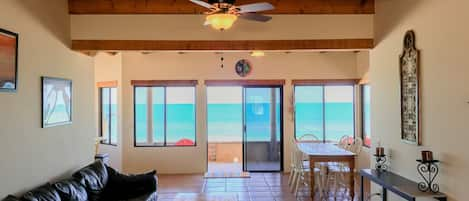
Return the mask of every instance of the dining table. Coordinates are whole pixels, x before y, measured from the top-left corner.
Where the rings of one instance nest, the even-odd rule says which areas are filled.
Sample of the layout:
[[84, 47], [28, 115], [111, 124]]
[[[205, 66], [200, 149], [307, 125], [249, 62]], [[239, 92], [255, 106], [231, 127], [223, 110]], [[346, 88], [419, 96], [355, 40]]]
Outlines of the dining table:
[[348, 174], [350, 178], [349, 179], [350, 195], [353, 199], [355, 195], [355, 178], [353, 172], [355, 168], [355, 162], [356, 154], [352, 152], [345, 149], [341, 148], [335, 144], [328, 143], [306, 142], [297, 142], [297, 145], [300, 151], [302, 151], [309, 159], [309, 164], [311, 169], [310, 173], [311, 179], [310, 178], [311, 186], [311, 197], [314, 201], [315, 193], [314, 189], [315, 183], [315, 173], [314, 169], [315, 167], [315, 163], [326, 162], [340, 162], [347, 163], [349, 168], [352, 172], [352, 174]]

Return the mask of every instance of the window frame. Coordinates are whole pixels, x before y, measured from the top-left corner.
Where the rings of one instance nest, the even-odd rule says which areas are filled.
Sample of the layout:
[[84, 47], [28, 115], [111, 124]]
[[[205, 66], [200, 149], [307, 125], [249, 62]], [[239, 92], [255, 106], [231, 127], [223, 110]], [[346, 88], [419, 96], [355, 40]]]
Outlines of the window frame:
[[326, 90], [325, 90], [327, 86], [348, 86], [352, 87], [353, 101], [353, 137], [355, 140], [357, 133], [357, 125], [356, 108], [357, 104], [356, 95], [356, 86], [359, 80], [351, 79], [333, 79], [329, 80], [292, 80], [293, 89], [292, 102], [293, 107], [294, 139], [298, 141], [296, 130], [297, 132], [296, 110], [296, 106], [295, 95], [296, 87], [306, 86], [317, 87], [322, 87], [322, 115], [323, 123], [322, 143], [331, 143], [326, 140], [327, 139], [326, 126], [326, 95]]
[[[365, 111], [364, 108], [365, 103], [365, 99], [364, 94], [365, 96], [364, 89], [366, 87], [370, 87], [371, 90], [371, 85], [367, 83], [365, 84], [360, 84], [359, 86], [360, 90], [360, 111], [361, 109], [360, 115], [360, 119], [361, 123], [360, 127], [361, 137], [363, 140], [363, 146], [369, 148], [371, 148], [371, 142], [370, 142], [369, 146], [367, 143], [366, 145], [365, 135], [366, 137], [365, 127], [365, 123], [364, 119], [365, 115], [364, 116]], [[371, 133], [367, 134], [369, 135], [371, 141], [371, 134]], [[371, 117], [371, 107], [370, 110], [370, 114], [369, 114]], [[370, 123], [370, 129], [371, 127], [371, 121]], [[371, 102], [371, 98], [370, 96], [370, 100]]]
[[[133, 86], [133, 119], [134, 147], [136, 148], [155, 147], [159, 148], [168, 147], [197, 147], [197, 83], [199, 83], [195, 80], [132, 80], [131, 82]], [[167, 87], [192, 87], [194, 91], [194, 137], [194, 145], [168, 145], [167, 142]], [[162, 87], [164, 92], [164, 131], [163, 135], [164, 137], [164, 141], [162, 145], [146, 143], [145, 144], [141, 143], [137, 143], [137, 135], [136, 112], [136, 89], [140, 87], [150, 88], [157, 87]]]
[[[111, 122], [111, 118], [112, 114], [111, 109], [112, 111], [112, 103], [111, 105], [112, 100], [111, 93], [111, 89], [116, 89], [116, 97], [117, 95], [117, 86], [108, 85], [110, 86], [98, 86], [99, 94], [99, 137], [104, 137], [103, 128], [103, 90], [108, 88], [109, 92], [109, 98], [108, 102], [109, 108], [109, 122]], [[109, 132], [107, 137], [108, 142], [107, 143], [104, 139], [100, 140], [100, 144], [114, 146], [118, 146], [117, 140], [116, 143], [113, 143], [112, 140], [111, 127], [111, 123], [109, 123], [108, 128]], [[119, 134], [117, 133], [116, 137]]]

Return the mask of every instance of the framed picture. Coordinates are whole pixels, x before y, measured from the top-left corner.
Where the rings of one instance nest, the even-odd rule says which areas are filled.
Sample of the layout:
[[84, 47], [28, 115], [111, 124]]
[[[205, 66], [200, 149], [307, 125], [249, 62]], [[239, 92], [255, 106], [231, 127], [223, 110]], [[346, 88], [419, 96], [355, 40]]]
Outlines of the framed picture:
[[72, 81], [66, 79], [46, 77], [42, 77], [42, 127], [44, 128], [68, 124], [72, 124]]
[[413, 31], [409, 31], [404, 35], [403, 47], [404, 45], [403, 52], [400, 57], [400, 84], [401, 106], [401, 139], [405, 142], [417, 145], [421, 145], [421, 110], [420, 87], [419, 56], [419, 52], [415, 46], [415, 35]]
[[18, 34], [0, 28], [0, 91], [15, 92], [17, 88], [17, 65], [18, 57], [17, 59], [18, 51]]

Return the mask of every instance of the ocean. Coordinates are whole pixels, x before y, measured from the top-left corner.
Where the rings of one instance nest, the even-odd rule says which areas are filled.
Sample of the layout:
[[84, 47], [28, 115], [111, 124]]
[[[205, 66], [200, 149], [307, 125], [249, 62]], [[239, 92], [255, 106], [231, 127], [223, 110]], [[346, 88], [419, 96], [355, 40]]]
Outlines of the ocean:
[[[323, 108], [321, 103], [298, 103], [296, 106], [296, 113], [295, 117], [296, 125], [296, 136], [299, 137], [304, 134], [313, 134], [322, 139], [325, 132], [326, 140], [338, 141], [344, 135], [354, 135], [354, 111], [352, 103], [325, 103], [326, 112], [323, 116]], [[226, 142], [241, 141], [243, 137], [242, 126], [243, 128], [243, 121], [242, 104], [208, 104], [207, 109], [207, 132], [209, 142]], [[195, 141], [195, 127], [194, 105], [190, 104], [167, 104], [167, 143], [175, 143], [183, 138]], [[252, 141], [271, 141], [271, 136], [270, 105], [266, 103], [246, 104], [247, 136], [247, 140]], [[153, 138], [158, 142], [164, 142], [164, 108], [162, 104], [153, 104], [153, 129], [154, 133]], [[137, 142], [145, 142], [147, 138], [146, 133], [147, 112], [145, 104], [136, 104], [136, 132]], [[280, 139], [280, 124], [276, 123], [276, 138]], [[280, 105], [277, 105], [276, 122], [280, 122]], [[284, 118], [284, 122], [292, 120]], [[202, 119], [197, 122], [204, 122]]]

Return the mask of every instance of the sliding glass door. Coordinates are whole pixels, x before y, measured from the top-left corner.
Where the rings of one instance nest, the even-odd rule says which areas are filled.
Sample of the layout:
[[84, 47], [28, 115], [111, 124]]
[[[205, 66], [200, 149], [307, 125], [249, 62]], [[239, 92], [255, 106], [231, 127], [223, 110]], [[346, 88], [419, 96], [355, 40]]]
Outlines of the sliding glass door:
[[256, 172], [263, 171], [282, 171], [283, 167], [282, 163], [283, 159], [282, 146], [283, 129], [282, 98], [283, 89], [279, 86], [268, 87], [264, 86], [258, 87], [244, 87], [243, 92], [243, 119], [244, 123], [243, 148], [244, 160], [243, 167], [244, 171]]

